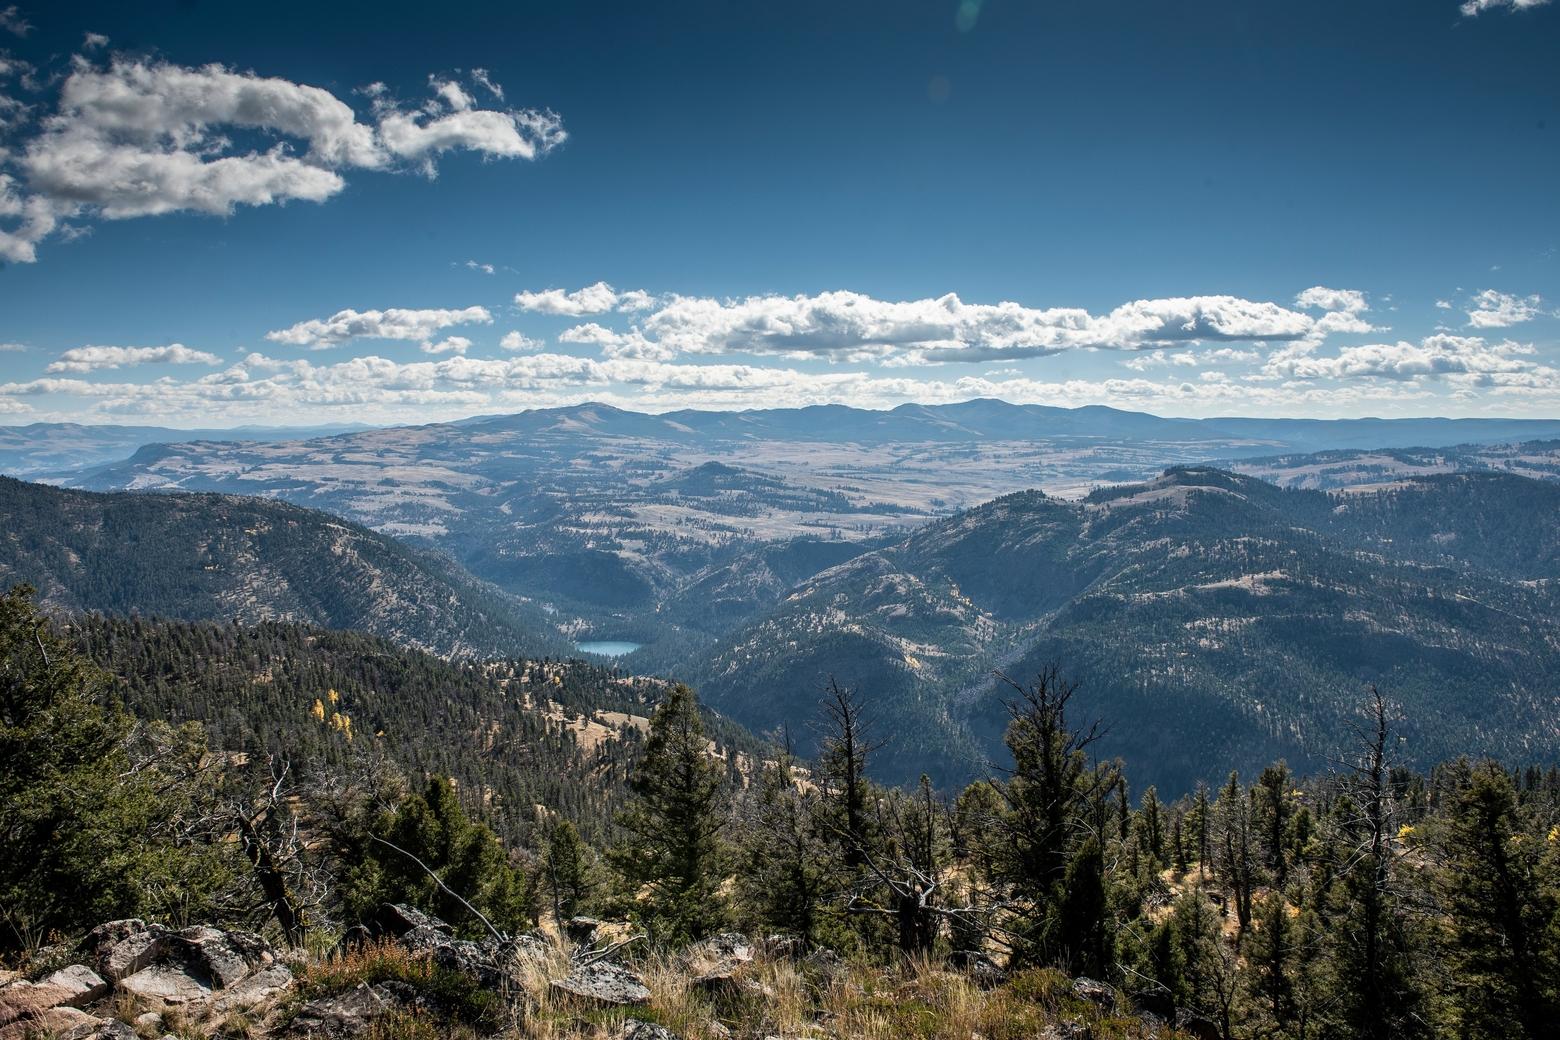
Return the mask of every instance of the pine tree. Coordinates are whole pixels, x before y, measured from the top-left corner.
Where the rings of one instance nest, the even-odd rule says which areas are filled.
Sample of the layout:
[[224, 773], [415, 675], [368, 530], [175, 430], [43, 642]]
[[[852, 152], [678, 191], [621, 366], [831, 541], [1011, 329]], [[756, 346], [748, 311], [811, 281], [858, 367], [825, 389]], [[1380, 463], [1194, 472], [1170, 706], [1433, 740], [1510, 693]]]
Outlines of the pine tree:
[[718, 929], [727, 919], [727, 906], [720, 890], [727, 856], [720, 836], [727, 823], [728, 795], [723, 767], [711, 756], [695, 695], [687, 686], [677, 685], [653, 714], [642, 757], [628, 785], [633, 800], [617, 820], [628, 836], [612, 853], [611, 861], [630, 885], [646, 927], [657, 940], [673, 942], [700, 938]]
[[1191, 820], [1191, 834], [1195, 841], [1200, 874], [1206, 875], [1211, 867], [1211, 811], [1206, 783], [1199, 781], [1196, 787], [1193, 807], [1190, 812]]
[[1113, 966], [1112, 939], [1107, 930], [1108, 904], [1104, 855], [1098, 839], [1090, 834], [1075, 850], [1068, 865], [1056, 914], [1057, 924], [1054, 943], [1069, 973], [1100, 978], [1107, 976]]
[[1215, 859], [1216, 875], [1230, 888], [1241, 936], [1249, 929], [1252, 918], [1252, 904], [1257, 880], [1251, 821], [1250, 801], [1241, 787], [1237, 773], [1232, 772], [1213, 806], [1213, 813], [1217, 821], [1218, 847]]
[[347, 862], [343, 893], [349, 917], [365, 920], [383, 902], [405, 902], [429, 911], [453, 925], [460, 934], [471, 936], [487, 935], [489, 928], [509, 933], [524, 929], [532, 914], [524, 871], [510, 863], [507, 851], [487, 826], [471, 821], [460, 804], [450, 778], [430, 776], [422, 793], [407, 796], [393, 811], [378, 813], [350, 838], [342, 856]]
[[1451, 953], [1446, 985], [1454, 994], [1453, 1007], [1459, 1035], [1470, 1038], [1525, 1037], [1532, 1040], [1551, 1035], [1560, 1021], [1560, 977], [1556, 943], [1544, 932], [1554, 918], [1557, 892], [1542, 889], [1539, 872], [1540, 840], [1522, 829], [1512, 778], [1495, 762], [1477, 764], [1450, 810], [1442, 884], [1450, 917]]
[[590, 850], [580, 838], [577, 829], [570, 820], [559, 820], [550, 829], [547, 848], [543, 863], [545, 886], [556, 921], [566, 921], [580, 913], [592, 887]]
[[1004, 801], [997, 872], [1022, 907], [1011, 926], [1016, 934], [1016, 960], [1045, 962], [1072, 957], [1082, 926], [1077, 918], [1069, 922], [1065, 938], [1058, 926], [1058, 908], [1065, 894], [1064, 884], [1079, 840], [1099, 842], [1105, 821], [1099, 811], [1117, 785], [1118, 775], [1108, 767], [1090, 768], [1086, 750], [1097, 740], [1098, 727], [1077, 731], [1068, 722], [1067, 707], [1077, 687], [1064, 681], [1051, 666], [1028, 689], [1011, 683], [1021, 698], [1007, 705], [1011, 718], [1005, 740], [1015, 760], [1012, 774], [1005, 783], [993, 785]]
[[1275, 885], [1281, 887], [1287, 882], [1289, 831], [1293, 817], [1293, 809], [1289, 795], [1292, 779], [1286, 763], [1280, 762], [1263, 769], [1253, 790], [1254, 827], [1260, 838], [1266, 865]]
[[1290, 908], [1280, 891], [1269, 891], [1256, 903], [1254, 928], [1246, 949], [1246, 955], [1251, 966], [1251, 987], [1255, 1000], [1275, 1031], [1282, 1035], [1288, 1032], [1295, 1018], [1294, 967], [1295, 928], [1290, 916]]
[[864, 706], [855, 691], [841, 685], [831, 676], [822, 711], [818, 772], [828, 813], [833, 818], [826, 824], [835, 831], [835, 838], [842, 849], [846, 870], [858, 873], [865, 866], [865, 849], [874, 841], [868, 810], [870, 783], [867, 776], [868, 757], [882, 746], [870, 739]]
[[1331, 893], [1331, 972], [1337, 986], [1334, 1013], [1344, 1036], [1368, 1040], [1410, 1040], [1427, 1032], [1422, 996], [1415, 978], [1400, 869], [1393, 845], [1399, 826], [1390, 777], [1391, 716], [1385, 699], [1374, 687], [1363, 712], [1366, 721], [1357, 758], [1341, 781], [1343, 793], [1336, 806], [1334, 836], [1342, 860]]
[[1164, 865], [1166, 858], [1164, 827], [1161, 808], [1155, 786], [1149, 786], [1141, 796], [1138, 817], [1138, 827], [1143, 849], [1151, 857], [1156, 869]]
[[840, 870], [836, 846], [819, 833], [817, 794], [800, 789], [796, 781], [796, 764], [788, 752], [762, 769], [739, 837], [741, 865], [739, 883], [746, 904], [765, 927], [798, 936], [809, 946], [818, 941], [824, 924], [826, 898], [838, 887]]

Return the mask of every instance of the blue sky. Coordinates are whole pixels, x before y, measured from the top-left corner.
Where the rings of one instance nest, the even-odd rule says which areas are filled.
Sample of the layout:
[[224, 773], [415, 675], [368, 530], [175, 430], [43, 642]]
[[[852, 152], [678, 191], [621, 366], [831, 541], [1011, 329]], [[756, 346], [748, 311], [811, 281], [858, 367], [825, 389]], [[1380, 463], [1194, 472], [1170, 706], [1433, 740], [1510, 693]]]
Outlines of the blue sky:
[[755, 407], [834, 401], [877, 407], [984, 396], [1057, 404], [1104, 403], [1174, 415], [1560, 415], [1560, 62], [1560, 5], [1523, 0], [1132, 2], [549, 4], [47, 4], [0, 0], [0, 357], [0, 423], [59, 419], [180, 425], [422, 421], [594, 399], [636, 408]]

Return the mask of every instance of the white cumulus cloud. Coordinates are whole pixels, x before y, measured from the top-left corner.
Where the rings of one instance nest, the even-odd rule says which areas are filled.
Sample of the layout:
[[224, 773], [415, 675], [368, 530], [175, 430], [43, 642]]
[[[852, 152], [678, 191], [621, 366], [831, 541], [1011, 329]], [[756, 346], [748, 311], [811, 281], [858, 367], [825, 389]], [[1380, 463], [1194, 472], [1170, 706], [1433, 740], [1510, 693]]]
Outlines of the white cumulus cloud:
[[1501, 328], [1529, 321], [1541, 315], [1542, 298], [1537, 295], [1522, 297], [1487, 288], [1474, 296], [1467, 311], [1469, 325], [1475, 328]]
[[[1290, 342], [1317, 334], [1320, 320], [1277, 304], [1223, 295], [1137, 300], [1098, 316], [1079, 308], [1036, 309], [1015, 303], [968, 304], [952, 293], [933, 299], [888, 302], [850, 291], [832, 291], [810, 296], [767, 295], [733, 299], [675, 296], [656, 303], [641, 321], [625, 332], [593, 322], [571, 328], [558, 337], [564, 342], [597, 344], [607, 355], [665, 360], [684, 354], [751, 354], [909, 365], [1038, 357], [1078, 348], [1122, 350], [1152, 349], [1198, 341]], [[609, 287], [599, 284], [575, 294], [521, 294], [520, 306], [552, 313], [605, 313], [617, 300]]]
[[1293, 379], [1330, 379], [1375, 378], [1391, 380], [1414, 380], [1423, 378], [1470, 377], [1475, 381], [1490, 384], [1521, 374], [1543, 373], [1548, 370], [1528, 358], [1535, 350], [1530, 346], [1509, 341], [1492, 344], [1482, 338], [1435, 334], [1415, 343], [1405, 341], [1348, 347], [1331, 357], [1292, 355], [1271, 359], [1267, 367], [1270, 374]]
[[[40, 120], [35, 135], [0, 157], [0, 260], [34, 262], [38, 244], [78, 217], [124, 219], [187, 211], [225, 216], [237, 208], [300, 201], [321, 202], [343, 191], [349, 171], [417, 169], [432, 176], [437, 155], [456, 149], [472, 150], [489, 157], [535, 159], [563, 141], [566, 135], [556, 114], [530, 109], [483, 109], [455, 81], [432, 80], [433, 97], [419, 108], [405, 108], [382, 89], [370, 90], [372, 118], [364, 121], [349, 103], [321, 88], [214, 65], [191, 67], [117, 54], [101, 65], [78, 55], [60, 85], [53, 111]], [[20, 116], [0, 108], [0, 120], [14, 122]]]
[[517, 352], [532, 352], [541, 350], [545, 345], [544, 341], [528, 337], [517, 331], [509, 331], [500, 340], [500, 346], [505, 350]]
[[71, 349], [62, 353], [57, 360], [46, 366], [49, 373], [83, 373], [103, 369], [111, 369], [152, 363], [218, 365], [222, 360], [212, 353], [192, 349], [178, 343], [163, 346], [151, 347], [134, 347], [90, 345]]
[[559, 289], [519, 292], [514, 297], [515, 305], [522, 310], [555, 315], [579, 316], [617, 311], [631, 312], [649, 308], [654, 301], [646, 291], [634, 290], [619, 293], [604, 280], [572, 292]]
[[1316, 286], [1297, 294], [1295, 301], [1296, 306], [1303, 308], [1358, 313], [1369, 309], [1365, 293], [1358, 290], [1342, 290]]
[[355, 339], [376, 339], [430, 341], [441, 329], [462, 324], [491, 324], [491, 313], [481, 305], [461, 309], [413, 309], [397, 308], [361, 311], [346, 308], [326, 318], [302, 321], [284, 329], [267, 332], [266, 338], [274, 342], [323, 349]]

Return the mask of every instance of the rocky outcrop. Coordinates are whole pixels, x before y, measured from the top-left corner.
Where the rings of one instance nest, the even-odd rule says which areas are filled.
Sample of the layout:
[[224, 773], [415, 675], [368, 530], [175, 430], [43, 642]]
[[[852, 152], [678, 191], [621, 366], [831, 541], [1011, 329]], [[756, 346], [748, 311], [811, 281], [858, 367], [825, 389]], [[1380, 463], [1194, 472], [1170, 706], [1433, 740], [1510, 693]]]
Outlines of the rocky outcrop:
[[123, 1034], [133, 1038], [135, 1032], [121, 1023], [101, 1019], [84, 1009], [110, 994], [110, 984], [89, 966], [76, 964], [59, 970], [36, 982], [15, 978], [0, 988], [0, 1040], [21, 1040], [26, 1037], [49, 1036], [69, 1040], [108, 1039]]
[[153, 1015], [161, 1022], [160, 1009], [178, 1007], [190, 1018], [216, 1019], [272, 1001], [293, 986], [292, 971], [276, 960], [275, 952], [258, 935], [205, 927], [171, 930], [129, 918], [107, 923], [91, 931], [74, 951], [82, 960], [35, 981], [14, 978], [0, 986], [0, 1040], [22, 1040], [26, 1037], [45, 1035], [66, 1040], [136, 1040], [136, 1029], [109, 1016], [109, 1001], [122, 994], [152, 1008], [142, 1016]]
[[275, 952], [263, 939], [251, 933], [196, 926], [180, 930], [161, 928], [133, 918], [104, 924], [90, 932], [77, 950], [120, 990], [151, 1002], [169, 1005], [217, 1003], [231, 1011], [265, 999], [291, 986], [291, 971], [276, 962]]

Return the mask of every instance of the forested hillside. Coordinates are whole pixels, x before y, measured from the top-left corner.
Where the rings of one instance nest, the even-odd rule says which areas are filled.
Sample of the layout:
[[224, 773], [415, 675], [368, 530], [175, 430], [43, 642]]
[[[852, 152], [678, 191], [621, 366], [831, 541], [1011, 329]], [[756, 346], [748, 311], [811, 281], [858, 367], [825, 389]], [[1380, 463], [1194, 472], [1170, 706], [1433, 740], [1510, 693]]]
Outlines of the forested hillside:
[[[625, 677], [613, 670], [574, 660], [449, 661], [370, 636], [274, 622], [256, 626], [119, 619], [93, 615], [71, 620], [67, 635], [110, 679], [105, 695], [145, 719], [201, 724], [214, 747], [256, 758], [283, 756], [302, 777], [348, 776], [382, 761], [413, 777], [440, 775], [454, 779], [462, 798], [508, 840], [525, 844], [551, 813], [560, 813], [597, 841], [624, 797], [627, 772], [642, 740], [644, 721], [671, 686], [665, 681]], [[762, 744], [735, 725], [711, 718], [717, 752], [736, 774], [755, 770], [762, 757]]]
[[1004, 720], [989, 673], [1030, 674], [1052, 660], [1066, 663], [1089, 710], [1120, 721], [1104, 744], [1145, 779], [1177, 792], [1230, 768], [1250, 769], [1279, 756], [1306, 768], [1323, 766], [1347, 710], [1367, 682], [1378, 682], [1408, 707], [1420, 766], [1463, 751], [1550, 759], [1560, 751], [1560, 715], [1554, 697], [1560, 666], [1560, 565], [1560, 486], [1505, 474], [1444, 475], [1412, 480], [1389, 489], [1345, 495], [1290, 490], [1216, 470], [1183, 467], [1151, 483], [1102, 490], [1077, 503], [1026, 491], [927, 526], [897, 545], [866, 554], [800, 583], [768, 614], [730, 636], [688, 673], [712, 704], [760, 730], [796, 715], [831, 675], [859, 687], [883, 719], [897, 751], [884, 777], [909, 783], [924, 769], [946, 783], [978, 775], [987, 759], [1000, 764]]
[[66, 490], [0, 478], [0, 584], [34, 584], [44, 605], [60, 613], [92, 611], [185, 619], [283, 620], [364, 631], [449, 656], [477, 657], [556, 652], [566, 647], [539, 610], [472, 578], [446, 558], [411, 548], [390, 537], [316, 511], [266, 499], [208, 494], [100, 494]]

